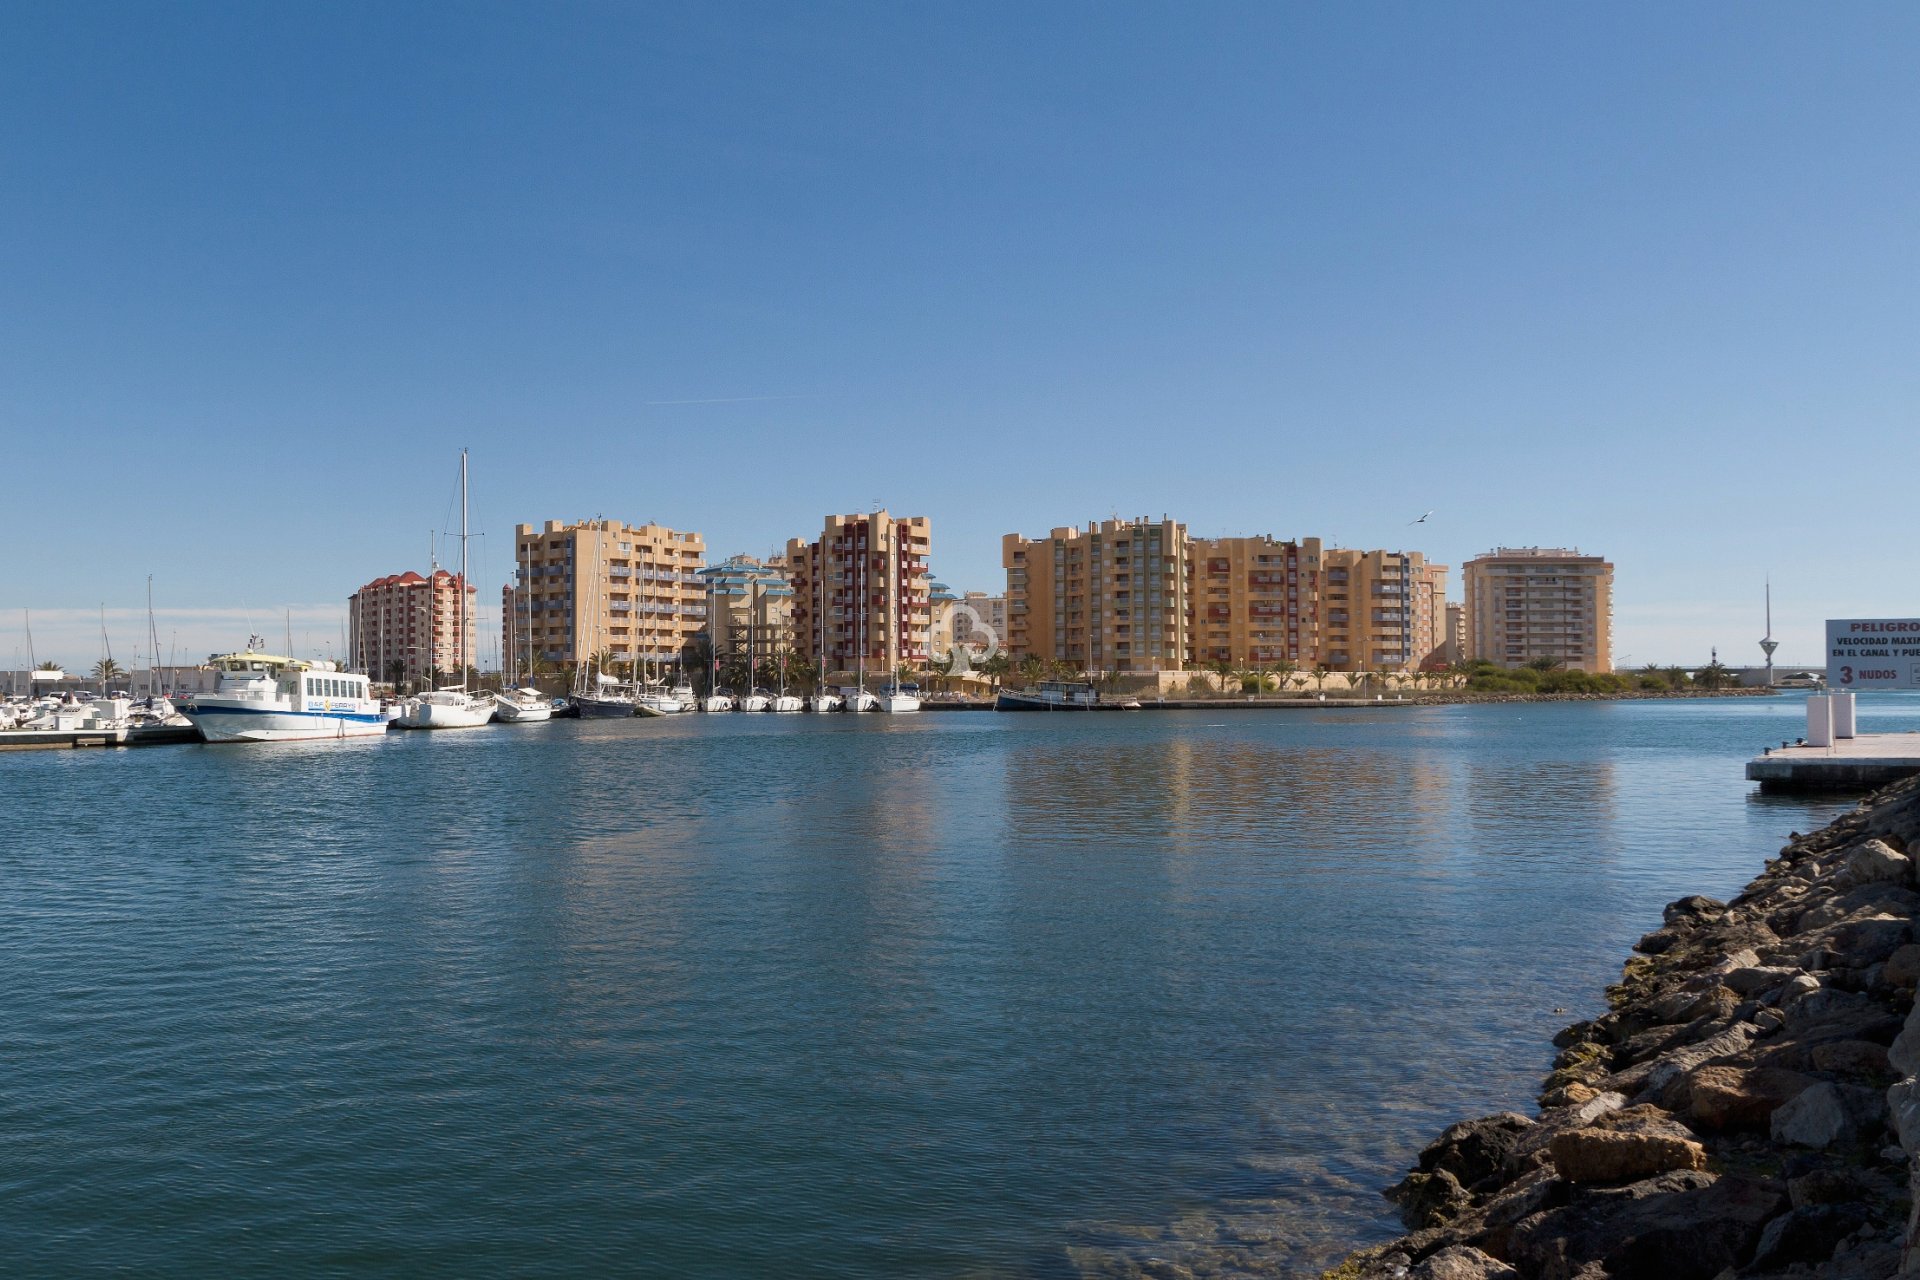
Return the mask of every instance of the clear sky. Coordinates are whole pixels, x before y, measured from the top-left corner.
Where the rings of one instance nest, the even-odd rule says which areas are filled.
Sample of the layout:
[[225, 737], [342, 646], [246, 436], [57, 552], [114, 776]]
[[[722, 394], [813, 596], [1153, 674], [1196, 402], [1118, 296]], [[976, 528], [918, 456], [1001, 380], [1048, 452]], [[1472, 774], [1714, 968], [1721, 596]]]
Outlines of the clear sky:
[[459, 447], [473, 449], [474, 574], [496, 601], [515, 522], [603, 515], [702, 530], [713, 553], [762, 552], [874, 502], [933, 519], [935, 574], [957, 589], [1000, 589], [999, 537], [1114, 515], [1173, 514], [1202, 534], [1316, 535], [1347, 546], [1410, 546], [1450, 565], [1495, 545], [1576, 545], [1617, 562], [1616, 657], [1628, 663], [1758, 659], [1762, 579], [1771, 572], [1782, 657], [1817, 656], [1823, 617], [1919, 613], [1914, 547], [1920, 319], [1920, 8], [1904, 4], [722, 4], [11, 4], [0, 19], [0, 430], [6, 441], [0, 666], [14, 665], [27, 606], [40, 655], [91, 666], [103, 601], [121, 661], [135, 648], [151, 573], [163, 640], [197, 655], [293, 624], [301, 650], [338, 637], [346, 595], [369, 577], [424, 565], [429, 530], [446, 528]]

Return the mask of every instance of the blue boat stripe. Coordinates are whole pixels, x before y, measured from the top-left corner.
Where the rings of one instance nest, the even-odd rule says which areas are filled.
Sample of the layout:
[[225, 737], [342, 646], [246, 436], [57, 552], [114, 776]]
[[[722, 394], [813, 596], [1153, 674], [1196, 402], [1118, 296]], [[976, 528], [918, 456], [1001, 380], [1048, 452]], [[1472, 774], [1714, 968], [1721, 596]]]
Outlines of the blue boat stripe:
[[286, 709], [224, 706], [182, 708], [187, 716], [215, 714], [268, 715], [351, 721], [358, 723], [379, 723], [383, 718], [380, 713], [357, 713], [341, 711], [295, 711]]

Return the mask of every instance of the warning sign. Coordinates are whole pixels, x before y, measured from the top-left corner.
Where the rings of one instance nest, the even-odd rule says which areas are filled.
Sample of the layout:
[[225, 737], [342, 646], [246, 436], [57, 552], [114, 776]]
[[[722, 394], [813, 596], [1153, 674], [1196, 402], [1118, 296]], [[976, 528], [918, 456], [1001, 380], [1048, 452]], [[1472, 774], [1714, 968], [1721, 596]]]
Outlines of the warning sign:
[[1827, 683], [1832, 689], [1899, 689], [1920, 690], [1920, 618], [1827, 620]]

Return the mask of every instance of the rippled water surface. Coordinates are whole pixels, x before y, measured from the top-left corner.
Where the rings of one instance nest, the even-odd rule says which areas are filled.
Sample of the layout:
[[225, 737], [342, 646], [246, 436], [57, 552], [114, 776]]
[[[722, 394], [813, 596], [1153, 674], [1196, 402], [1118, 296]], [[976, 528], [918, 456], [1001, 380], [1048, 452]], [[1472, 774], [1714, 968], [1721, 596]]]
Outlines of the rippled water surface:
[[[508, 727], [309, 746], [19, 754], [0, 760], [0, 1227], [8, 1275], [574, 1275], [1039, 1277], [1120, 1274], [1158, 1258], [1206, 1272], [1290, 1274], [1393, 1227], [1378, 1194], [1433, 1131], [1464, 1114], [1529, 1103], [1558, 1025], [1595, 1009], [1627, 946], [1676, 895], [1734, 892], [1784, 840], [1845, 806], [1759, 799], [1740, 777], [1744, 757], [1797, 731], [1798, 701], [1771, 699], [1283, 713], [1143, 713], [1129, 716], [709, 717]], [[1862, 706], [1863, 729], [1920, 728], [1920, 705]]]

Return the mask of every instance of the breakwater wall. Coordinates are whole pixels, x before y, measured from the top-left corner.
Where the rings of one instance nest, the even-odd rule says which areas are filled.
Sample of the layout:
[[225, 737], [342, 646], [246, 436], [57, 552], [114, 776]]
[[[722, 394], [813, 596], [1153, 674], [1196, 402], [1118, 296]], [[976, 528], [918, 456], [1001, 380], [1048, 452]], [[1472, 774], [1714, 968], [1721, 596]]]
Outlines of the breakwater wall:
[[1410, 1234], [1351, 1256], [1325, 1275], [1332, 1280], [1724, 1280], [1736, 1277], [1859, 1280], [1920, 1276], [1920, 1228], [1912, 1211], [1920, 1184], [1920, 942], [1914, 922], [1920, 903], [1920, 778], [1889, 787], [1817, 833], [1796, 836], [1731, 903], [1693, 896], [1668, 905], [1661, 927], [1643, 937], [1607, 996], [1609, 1012], [1557, 1035], [1559, 1054], [1533, 1115], [1504, 1113], [1456, 1124], [1421, 1152], [1417, 1166], [1389, 1192]]

